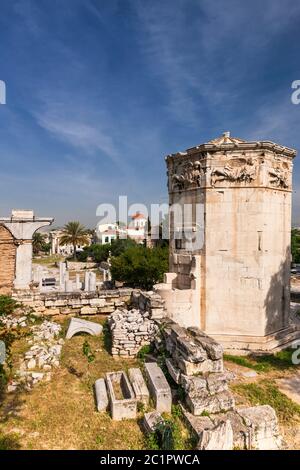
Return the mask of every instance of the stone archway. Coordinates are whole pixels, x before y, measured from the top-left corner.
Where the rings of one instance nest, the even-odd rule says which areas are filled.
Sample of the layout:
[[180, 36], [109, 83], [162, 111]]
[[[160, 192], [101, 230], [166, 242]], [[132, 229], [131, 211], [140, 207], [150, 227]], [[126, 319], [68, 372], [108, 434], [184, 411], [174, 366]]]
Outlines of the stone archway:
[[7, 295], [11, 294], [15, 277], [16, 250], [15, 240], [10, 231], [4, 226], [0, 224], [0, 295]]

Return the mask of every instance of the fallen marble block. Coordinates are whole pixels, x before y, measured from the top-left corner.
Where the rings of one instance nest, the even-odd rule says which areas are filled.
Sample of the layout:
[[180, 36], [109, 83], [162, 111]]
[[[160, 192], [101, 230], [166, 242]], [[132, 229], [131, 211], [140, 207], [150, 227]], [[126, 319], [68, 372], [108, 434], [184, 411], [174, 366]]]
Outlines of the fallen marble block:
[[215, 428], [208, 430], [204, 430], [201, 435], [197, 447], [198, 450], [233, 450], [233, 432], [230, 421], [228, 420], [219, 424]]
[[223, 349], [222, 345], [218, 343], [212, 338], [204, 333], [203, 331], [196, 327], [190, 327], [186, 330], [193, 336], [195, 342], [205, 349], [209, 358], [213, 360], [223, 359]]
[[95, 391], [97, 406], [97, 410], [100, 412], [106, 411], [108, 406], [108, 396], [105, 381], [103, 378], [101, 378], [95, 381]]
[[228, 390], [228, 383], [230, 379], [231, 381], [231, 374], [224, 372], [226, 373], [217, 373], [209, 374], [207, 377], [207, 386], [209, 393], [213, 394], [218, 393], [220, 393]]
[[186, 396], [186, 402], [190, 410], [195, 416], [200, 416], [203, 412], [212, 413], [218, 413], [224, 411], [232, 410], [235, 405], [235, 401], [232, 395], [229, 391], [226, 391], [221, 393], [213, 395], [201, 396], [190, 396], [188, 393]]
[[184, 389], [189, 396], [192, 397], [205, 397], [209, 395], [207, 388], [207, 382], [205, 378], [201, 376], [189, 376], [182, 374], [181, 375], [181, 384]]
[[156, 411], [152, 411], [152, 412], [147, 413], [144, 415], [143, 422], [143, 426], [146, 432], [146, 433], [150, 433], [155, 432], [156, 429], [158, 424], [163, 423], [164, 421], [160, 413]]
[[181, 373], [180, 369], [177, 368], [174, 362], [170, 358], [166, 358], [165, 363], [169, 373], [176, 384], [180, 384], [181, 377]]
[[156, 410], [161, 413], [165, 412], [170, 414], [171, 410], [172, 400], [171, 390], [169, 385], [165, 377], [161, 368], [155, 363], [145, 363], [145, 372], [146, 370], [148, 384], [151, 396], [154, 398]]
[[66, 335], [66, 339], [70, 339], [73, 336], [78, 333], [84, 332], [94, 336], [97, 336], [101, 334], [103, 329], [102, 325], [101, 325], [97, 323], [77, 318], [72, 318], [70, 322], [68, 330]]
[[237, 413], [241, 416], [246, 426], [250, 428], [250, 444], [248, 448], [260, 450], [279, 450], [282, 444], [281, 437], [279, 433], [277, 416], [274, 409], [268, 405], [262, 405], [260, 406], [250, 407], [246, 408], [242, 407], [236, 409]]
[[199, 439], [202, 434], [204, 430], [209, 430], [214, 428], [219, 423], [214, 424], [214, 423], [210, 417], [206, 416], [196, 416], [191, 413], [188, 411], [182, 406], [181, 407], [185, 423], [195, 436]]
[[219, 424], [225, 420], [229, 420], [231, 424], [233, 432], [233, 445], [235, 449], [243, 450], [247, 449], [251, 449], [251, 431], [249, 427], [247, 427], [242, 417], [234, 410], [229, 412], [211, 415], [210, 414], [210, 418], [214, 425], [215, 426]]
[[178, 337], [176, 341], [176, 348], [178, 352], [182, 355], [185, 360], [194, 363], [205, 361], [207, 358], [207, 354], [200, 344], [196, 344], [193, 340], [193, 338], [186, 335], [186, 337]]
[[130, 379], [131, 384], [138, 402], [142, 403], [146, 406], [148, 405], [149, 401], [149, 392], [145, 381], [141, 371], [139, 368], [130, 368], [128, 371], [129, 381]]
[[136, 419], [137, 407], [137, 401], [134, 392], [126, 375], [122, 370], [117, 372], [111, 372], [106, 374], [106, 381], [108, 392], [111, 414], [113, 420], [132, 419]]
[[197, 363], [187, 361], [183, 358], [177, 355], [176, 360], [177, 364], [181, 371], [186, 375], [193, 375], [201, 373], [201, 374], [209, 372], [219, 373], [223, 372], [224, 368], [223, 361], [222, 359], [216, 360], [206, 359], [205, 361]]

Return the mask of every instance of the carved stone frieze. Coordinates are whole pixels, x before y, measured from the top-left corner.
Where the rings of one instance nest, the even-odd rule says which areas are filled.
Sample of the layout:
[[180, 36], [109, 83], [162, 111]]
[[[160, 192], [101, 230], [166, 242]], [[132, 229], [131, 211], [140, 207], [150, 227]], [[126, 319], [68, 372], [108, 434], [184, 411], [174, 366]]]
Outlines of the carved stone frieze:
[[171, 174], [171, 191], [181, 190], [193, 188], [197, 188], [201, 186], [201, 178], [206, 174], [206, 168], [198, 161], [188, 161], [179, 163], [174, 169], [173, 174]]
[[269, 183], [273, 186], [284, 189], [287, 189], [289, 186], [289, 172], [286, 170], [279, 167], [277, 167], [269, 169]]
[[244, 182], [249, 183], [255, 180], [257, 172], [257, 165], [255, 165], [253, 159], [249, 158], [248, 159], [243, 158], [239, 159], [233, 159], [227, 163], [225, 165], [223, 168], [217, 168], [212, 170], [211, 175], [211, 186], [215, 186], [219, 182], [227, 181], [239, 183]]

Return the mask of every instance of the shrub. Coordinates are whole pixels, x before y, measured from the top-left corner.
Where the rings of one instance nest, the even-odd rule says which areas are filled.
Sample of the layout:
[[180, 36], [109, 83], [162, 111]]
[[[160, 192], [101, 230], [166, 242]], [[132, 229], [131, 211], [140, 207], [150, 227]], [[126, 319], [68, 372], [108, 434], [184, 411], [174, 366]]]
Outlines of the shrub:
[[12, 314], [16, 308], [20, 307], [20, 304], [14, 299], [8, 296], [2, 295], [0, 295], [0, 316], [6, 316]]
[[77, 257], [79, 261], [83, 261], [84, 262], [86, 261], [88, 257], [91, 257], [93, 261], [99, 263], [103, 261], [106, 261], [109, 255], [109, 249], [110, 245], [93, 244], [93, 245], [84, 248], [82, 252], [78, 253]]
[[292, 261], [295, 263], [300, 263], [300, 231], [297, 229], [292, 229], [291, 234], [291, 245]]
[[110, 253], [112, 257], [113, 256], [119, 256], [123, 253], [129, 248], [137, 246], [135, 241], [131, 239], [118, 239], [109, 244], [104, 244], [104, 245], [97, 243], [90, 246], [84, 247], [83, 251], [78, 254], [78, 260], [85, 262], [89, 256], [95, 262], [100, 263], [103, 261], [107, 261]]
[[149, 450], [178, 450], [183, 448], [183, 442], [180, 427], [178, 421], [178, 416], [174, 419], [165, 418], [163, 422], [158, 423], [154, 432], [149, 434], [147, 438], [147, 446]]
[[136, 287], [148, 290], [152, 288], [153, 285], [163, 280], [163, 275], [168, 269], [168, 248], [154, 248], [152, 249], [137, 245], [128, 249], [119, 256], [111, 259], [111, 271], [113, 280], [122, 281], [127, 285], [132, 287]]
[[137, 355], [137, 358], [141, 360], [141, 362], [145, 362], [146, 355], [151, 354], [153, 351], [153, 345], [149, 344], [150, 345], [144, 345], [139, 351]]
[[115, 240], [111, 243], [110, 248], [111, 255], [115, 257], [120, 255], [130, 248], [135, 247], [137, 246], [136, 242], [133, 240], [129, 238], [125, 239], [119, 239]]
[[2, 318], [13, 313], [14, 313], [15, 309], [23, 307], [17, 301], [8, 296], [0, 295], [0, 341], [4, 342], [6, 356], [4, 365], [0, 365], [0, 392], [2, 392], [5, 384], [8, 379], [10, 373], [12, 369], [12, 355], [11, 351], [13, 343], [17, 340], [24, 337], [28, 336], [30, 334], [28, 329], [24, 328], [20, 329], [20, 327], [8, 328], [1, 319]]

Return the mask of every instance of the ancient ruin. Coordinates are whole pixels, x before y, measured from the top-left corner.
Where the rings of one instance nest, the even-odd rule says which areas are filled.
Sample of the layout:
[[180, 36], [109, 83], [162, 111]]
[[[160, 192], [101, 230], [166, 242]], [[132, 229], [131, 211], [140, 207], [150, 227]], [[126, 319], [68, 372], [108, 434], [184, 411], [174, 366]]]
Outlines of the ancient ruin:
[[11, 294], [13, 289], [17, 289], [24, 290], [29, 289], [32, 281], [32, 237], [35, 232], [42, 227], [50, 225], [54, 220], [51, 218], [39, 218], [35, 216], [33, 211], [17, 210], [13, 210], [10, 218], [0, 218], [0, 256], [1, 260], [0, 279], [0, 294]]
[[247, 142], [233, 137], [227, 132], [222, 137], [167, 157], [169, 200], [170, 206], [174, 208], [170, 216], [170, 272], [165, 275], [165, 283], [156, 286], [155, 290], [164, 299], [168, 316], [181, 325], [198, 327], [224, 345], [225, 349], [243, 353], [250, 351], [269, 351], [288, 346], [300, 334], [290, 320], [290, 245], [292, 178], [293, 159], [297, 151], [268, 141]]

